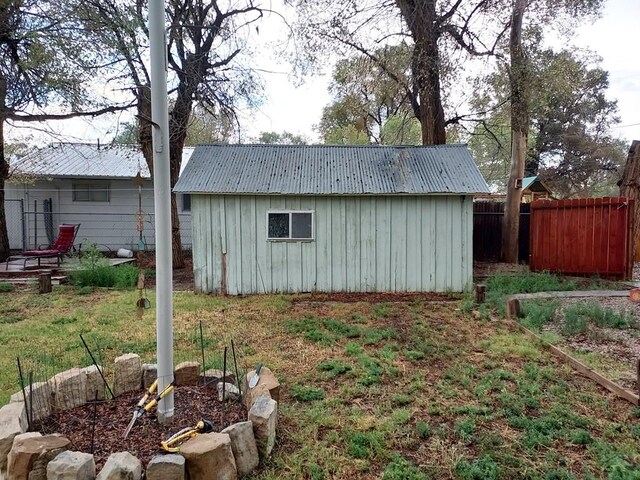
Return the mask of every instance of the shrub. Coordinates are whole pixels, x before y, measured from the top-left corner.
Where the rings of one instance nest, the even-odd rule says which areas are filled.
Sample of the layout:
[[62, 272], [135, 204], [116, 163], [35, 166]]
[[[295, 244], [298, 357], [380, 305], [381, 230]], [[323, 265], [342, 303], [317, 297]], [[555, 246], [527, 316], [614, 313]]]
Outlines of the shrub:
[[71, 283], [78, 287], [105, 287], [128, 288], [133, 287], [136, 283], [139, 271], [137, 267], [129, 264], [126, 264], [115, 267], [109, 264], [95, 244], [92, 244], [87, 247], [80, 260], [80, 269], [71, 272], [70, 277]]

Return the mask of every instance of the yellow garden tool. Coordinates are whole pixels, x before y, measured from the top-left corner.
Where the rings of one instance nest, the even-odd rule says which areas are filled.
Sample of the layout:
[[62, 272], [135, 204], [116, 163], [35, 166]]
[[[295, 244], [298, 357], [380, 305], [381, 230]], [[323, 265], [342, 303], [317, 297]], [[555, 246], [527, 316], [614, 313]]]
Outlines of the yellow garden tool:
[[131, 420], [128, 425], [126, 431], [125, 429], [124, 438], [126, 439], [137, 419], [141, 417], [144, 413], [148, 412], [157, 405], [159, 401], [171, 392], [174, 388], [175, 384], [173, 381], [161, 392], [154, 397], [150, 402], [145, 405], [149, 398], [154, 395], [158, 385], [157, 378], [149, 388], [145, 394], [140, 400], [136, 406]]
[[178, 452], [182, 443], [187, 440], [199, 434], [212, 432], [214, 429], [213, 423], [207, 420], [202, 420], [197, 423], [195, 427], [182, 429], [161, 443], [161, 448], [168, 452]]

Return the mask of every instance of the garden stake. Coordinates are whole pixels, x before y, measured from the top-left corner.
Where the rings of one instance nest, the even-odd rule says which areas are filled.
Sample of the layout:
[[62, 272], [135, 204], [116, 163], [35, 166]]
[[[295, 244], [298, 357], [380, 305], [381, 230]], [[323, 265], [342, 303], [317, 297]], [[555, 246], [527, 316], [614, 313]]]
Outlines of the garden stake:
[[227, 356], [227, 348], [225, 345], [223, 356], [223, 362], [222, 395], [222, 409], [221, 411], [222, 415], [222, 419], [221, 428], [224, 429], [225, 425], [225, 416], [226, 386], [226, 378]]
[[236, 384], [237, 384], [240, 395], [241, 397], [242, 395], [242, 391], [241, 386], [240, 377], [238, 373], [237, 360], [236, 358], [235, 347], [233, 339], [231, 339], [231, 343], [232, 353], [234, 363], [234, 367], [236, 378]]
[[97, 410], [98, 396], [98, 392], [96, 389], [95, 393], [95, 397], [94, 402], [92, 425], [91, 444], [91, 448], [90, 453], [93, 454], [94, 452], [94, 447], [95, 429], [97, 421]]
[[29, 395], [28, 414], [27, 418], [32, 420], [28, 424], [29, 430], [31, 430], [31, 423], [33, 419], [33, 371], [29, 371]]
[[[26, 405], [27, 402], [26, 393], [24, 383], [24, 379], [23, 377], [21, 365], [19, 357], [17, 357], [17, 366], [19, 375], [19, 379], [23, 396], [23, 398], [25, 402]], [[27, 418], [28, 430], [31, 430], [31, 419], [27, 411]]]
[[116, 397], [115, 396], [112, 391], [107, 382], [102, 372], [102, 370], [98, 365], [92, 353], [82, 335], [81, 333], [80, 336], [81, 340], [91, 359], [94, 365], [97, 369], [104, 383], [110, 394], [112, 399]]
[[202, 325], [202, 321], [199, 321], [200, 342], [201, 346], [202, 367], [203, 377], [203, 383], [205, 384], [207, 383], [206, 372], [204, 346], [203, 329]]

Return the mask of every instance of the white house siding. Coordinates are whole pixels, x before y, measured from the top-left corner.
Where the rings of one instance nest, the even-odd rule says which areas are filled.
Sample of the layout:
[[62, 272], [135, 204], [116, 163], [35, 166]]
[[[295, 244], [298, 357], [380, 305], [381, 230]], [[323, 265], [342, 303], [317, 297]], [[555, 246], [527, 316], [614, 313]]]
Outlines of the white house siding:
[[[122, 248], [137, 250], [139, 235], [137, 228], [138, 194], [137, 188], [130, 179], [81, 179], [55, 178], [50, 181], [37, 181], [27, 185], [7, 184], [6, 199], [23, 199], [25, 213], [26, 247], [31, 248], [48, 243], [44, 220], [44, 199], [52, 199], [54, 238], [57, 233], [57, 225], [64, 223], [81, 223], [76, 244], [94, 242], [103, 250], [115, 250]], [[110, 191], [109, 202], [73, 202], [72, 185], [76, 182], [108, 184]], [[155, 245], [153, 194], [151, 181], [146, 181], [142, 191], [142, 209], [145, 213], [143, 236], [148, 249], [153, 249]], [[191, 212], [182, 212], [180, 216], [182, 241], [185, 248], [191, 248]], [[182, 211], [182, 195], [178, 194], [178, 208]], [[22, 228], [14, 220], [8, 229]], [[21, 244], [17, 246], [11, 248], [22, 248]]]
[[[196, 291], [219, 292], [222, 286], [223, 258], [226, 264], [226, 289], [229, 294], [280, 292], [347, 291], [460, 291], [468, 289], [472, 282], [472, 196], [250, 196], [193, 194], [192, 198], [193, 260]], [[267, 213], [269, 209], [314, 210], [315, 240], [307, 242], [267, 241]]]

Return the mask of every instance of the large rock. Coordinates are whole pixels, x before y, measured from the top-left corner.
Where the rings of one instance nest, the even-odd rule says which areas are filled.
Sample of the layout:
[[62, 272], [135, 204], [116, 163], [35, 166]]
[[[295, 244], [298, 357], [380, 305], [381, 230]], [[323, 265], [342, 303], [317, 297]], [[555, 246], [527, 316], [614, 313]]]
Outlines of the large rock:
[[70, 442], [68, 439], [59, 435], [46, 435], [44, 436], [22, 437], [14, 439], [13, 445], [8, 457], [8, 461], [7, 476], [8, 480], [46, 480], [46, 474], [47, 464], [57, 456], [61, 452], [68, 449]]
[[27, 417], [24, 402], [15, 402], [3, 406], [0, 410], [0, 479], [7, 468], [7, 458], [13, 444], [14, 438], [18, 435], [26, 431], [27, 427]]
[[113, 392], [116, 397], [124, 393], [140, 389], [142, 374], [142, 365], [139, 355], [133, 353], [129, 353], [118, 357], [115, 359], [114, 368], [114, 385]]
[[202, 383], [216, 383], [221, 381], [225, 381], [231, 383], [235, 383], [236, 379], [236, 375], [228, 371], [227, 371], [225, 376], [222, 370], [214, 369], [208, 369], [200, 377]]
[[227, 401], [237, 401], [240, 397], [240, 392], [237, 387], [233, 384], [226, 382], [220, 382], [217, 384], [218, 396], [218, 402]]
[[48, 382], [36, 382], [29, 386], [25, 387], [24, 396], [22, 391], [14, 393], [10, 398], [10, 402], [23, 402], [26, 395], [26, 400], [25, 404], [28, 412], [30, 408], [31, 400], [33, 400], [33, 406], [32, 410], [33, 416], [32, 420], [37, 421], [50, 416], [52, 412], [53, 402], [53, 390], [51, 384]]
[[96, 476], [96, 467], [94, 457], [89, 453], [65, 451], [60, 453], [51, 461], [47, 464], [47, 480], [94, 480]]
[[245, 380], [243, 391], [243, 400], [247, 410], [251, 410], [252, 406], [258, 397], [265, 396], [279, 402], [280, 384], [270, 369], [266, 367], [262, 367], [257, 385], [253, 388], [249, 388], [249, 382], [255, 373], [255, 369], [247, 374]]
[[50, 381], [54, 390], [54, 405], [56, 410], [61, 411], [77, 407], [86, 403], [87, 396], [86, 389], [86, 374], [80, 368], [73, 368], [54, 375]]
[[275, 444], [277, 420], [277, 402], [269, 397], [262, 396], [257, 398], [249, 412], [249, 419], [253, 424], [254, 433], [257, 447], [262, 461], [269, 456]]
[[200, 363], [193, 361], [187, 361], [179, 364], [175, 367], [174, 372], [174, 376], [175, 382], [177, 386], [194, 386], [198, 384], [200, 371]]
[[142, 364], [142, 384], [143, 388], [148, 389], [153, 383], [157, 378], [157, 364]]
[[185, 459], [182, 455], [172, 454], [155, 456], [148, 464], [146, 470], [146, 480], [184, 480], [185, 476]]
[[200, 434], [186, 442], [181, 446], [180, 453], [185, 457], [188, 476], [190, 480], [232, 480], [237, 479], [237, 471], [229, 435], [218, 433]]
[[[100, 401], [105, 399], [105, 384], [100, 372], [104, 372], [101, 366], [92, 365], [82, 369], [82, 371], [86, 376], [85, 390], [86, 394], [85, 401], [87, 403], [97, 400]], [[96, 397], [96, 391], [97, 393], [97, 399]]]
[[139, 459], [128, 452], [118, 452], [110, 455], [101, 471], [96, 478], [96, 480], [140, 480], [142, 476], [142, 465]]
[[247, 475], [255, 469], [259, 463], [259, 456], [253, 430], [253, 425], [251, 421], [237, 423], [223, 429], [221, 433], [229, 435], [238, 474], [241, 477]]

